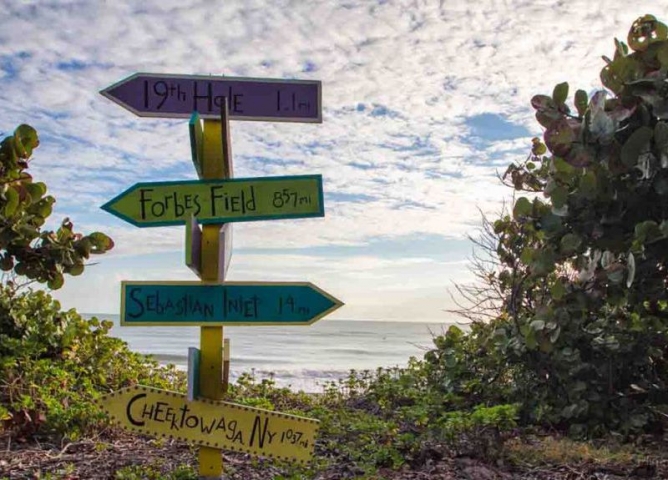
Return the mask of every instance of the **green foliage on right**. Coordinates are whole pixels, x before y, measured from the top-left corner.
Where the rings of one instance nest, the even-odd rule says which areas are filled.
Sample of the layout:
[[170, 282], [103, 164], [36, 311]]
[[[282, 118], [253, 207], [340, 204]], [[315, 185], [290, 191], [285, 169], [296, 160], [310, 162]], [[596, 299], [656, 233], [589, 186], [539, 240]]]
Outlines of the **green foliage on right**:
[[[616, 40], [615, 54], [601, 72], [601, 81], [614, 95], [601, 90], [590, 97], [580, 89], [573, 96], [574, 111], [568, 106], [569, 84], [558, 84], [551, 95], [536, 95], [532, 100], [538, 122], [545, 128], [543, 141], [536, 138], [527, 161], [509, 166], [504, 177], [515, 190], [531, 193], [516, 200], [512, 213], [493, 222], [499, 266], [487, 278], [490, 290], [498, 293], [500, 312], [490, 324], [480, 326], [479, 345], [489, 360], [467, 360], [469, 369], [484, 368], [485, 362], [495, 364], [496, 371], [483, 375], [523, 404], [523, 419], [569, 429], [574, 434], [602, 434], [613, 431], [625, 434], [663, 430], [668, 404], [668, 131], [668, 28], [649, 14], [635, 21], [628, 35], [628, 45]], [[466, 368], [457, 362], [453, 368]], [[478, 393], [493, 401], [484, 391]]]

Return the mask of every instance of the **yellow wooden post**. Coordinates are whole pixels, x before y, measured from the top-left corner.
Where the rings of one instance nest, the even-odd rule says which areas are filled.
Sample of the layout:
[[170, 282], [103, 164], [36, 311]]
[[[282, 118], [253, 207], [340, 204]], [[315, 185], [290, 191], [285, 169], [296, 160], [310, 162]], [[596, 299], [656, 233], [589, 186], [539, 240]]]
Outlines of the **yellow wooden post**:
[[[223, 327], [201, 327], [200, 338], [200, 348], [201, 352], [199, 385], [201, 397], [218, 400], [222, 399], [224, 391], [222, 382], [223, 372]], [[202, 167], [203, 179], [217, 179], [226, 178], [231, 172], [231, 158], [229, 158], [229, 143], [223, 148], [223, 136], [229, 138], [229, 124], [227, 114], [226, 102], [224, 102], [225, 108], [222, 115], [222, 121], [210, 120], [204, 120], [203, 137], [203, 163]], [[218, 266], [219, 244], [219, 231], [222, 224], [202, 225], [202, 238], [201, 281], [218, 282], [219, 278]], [[222, 452], [216, 448], [200, 447], [199, 452], [199, 475], [201, 480], [219, 480], [223, 471]]]

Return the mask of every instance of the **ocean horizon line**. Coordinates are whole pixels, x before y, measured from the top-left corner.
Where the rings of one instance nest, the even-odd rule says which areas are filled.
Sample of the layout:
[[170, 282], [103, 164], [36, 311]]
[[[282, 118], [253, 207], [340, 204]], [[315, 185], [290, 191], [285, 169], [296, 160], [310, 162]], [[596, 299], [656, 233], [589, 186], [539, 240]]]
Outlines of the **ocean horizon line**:
[[[441, 325], [445, 324], [450, 325], [467, 325], [468, 322], [463, 322], [455, 320], [420, 319], [416, 320], [388, 319], [383, 320], [377, 319], [373, 319], [369, 320], [365, 319], [335, 319], [322, 319], [315, 323], [326, 322], [362, 322], [385, 323], [404, 323], [427, 324], [434, 324]], [[108, 317], [119, 317], [119, 313], [96, 313], [84, 312], [80, 314], [86, 317], [95, 317], [99, 318]]]

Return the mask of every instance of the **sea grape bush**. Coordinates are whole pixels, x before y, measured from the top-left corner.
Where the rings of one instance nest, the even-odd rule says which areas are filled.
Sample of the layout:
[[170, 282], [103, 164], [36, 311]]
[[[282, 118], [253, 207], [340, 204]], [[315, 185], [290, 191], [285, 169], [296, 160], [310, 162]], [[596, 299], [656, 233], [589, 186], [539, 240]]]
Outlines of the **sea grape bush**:
[[64, 282], [64, 274], [79, 275], [83, 273], [85, 262], [91, 254], [102, 254], [112, 249], [114, 245], [112, 240], [100, 231], [85, 235], [74, 232], [72, 222], [67, 218], [63, 220], [57, 231], [41, 231], [42, 227], [51, 214], [55, 200], [53, 196], [47, 195], [47, 186], [42, 182], [35, 182], [27, 171], [33, 150], [39, 146], [37, 131], [28, 125], [22, 124], [11, 135], [4, 138], [0, 144], [0, 269], [5, 272], [10, 272], [17, 276], [44, 284], [53, 290], [61, 288]]
[[107, 419], [93, 401], [101, 395], [138, 383], [171, 390], [185, 390], [185, 375], [171, 366], [160, 367], [153, 359], [130, 351], [126, 343], [109, 335], [112, 321], [81, 317], [74, 309], [63, 311], [59, 303], [43, 290], [15, 292], [12, 288], [2, 286], [0, 290], [0, 319], [3, 325], [14, 325], [12, 330], [0, 329], [0, 429], [0, 433], [6, 432], [20, 438], [50, 434], [73, 439], [107, 425]]
[[173, 389], [183, 387], [182, 377], [172, 368], [160, 367], [152, 360], [130, 351], [125, 343], [108, 335], [113, 322], [82, 318], [75, 310], [62, 311], [60, 305], [45, 292], [17, 288], [23, 283], [39, 282], [51, 289], [59, 289], [63, 284], [65, 274], [76, 275], [83, 273], [85, 261], [93, 254], [102, 254], [114, 247], [113, 241], [105, 234], [96, 232], [86, 235], [75, 233], [69, 218], [63, 221], [57, 231], [42, 230], [55, 202], [43, 182], [35, 182], [27, 171], [32, 152], [40, 144], [36, 131], [28, 125], [20, 125], [15, 131], [0, 142], [0, 269], [8, 274], [0, 289], [0, 432], [5, 430], [21, 437], [52, 432], [72, 439], [104, 421], [101, 414], [91, 401], [101, 394], [140, 382]]
[[490, 277], [490, 284], [502, 292], [504, 302], [498, 317], [493, 321], [488, 337], [494, 344], [493, 353], [532, 374], [534, 384], [531, 397], [524, 402], [534, 419], [570, 427], [576, 433], [595, 433], [610, 429], [626, 433], [652, 427], [660, 429], [668, 399], [668, 370], [665, 356], [668, 346], [668, 27], [649, 14], [633, 23], [626, 44], [615, 39], [615, 53], [600, 73], [605, 89], [590, 95], [577, 89], [569, 106], [569, 83], [558, 84], [550, 95], [536, 95], [531, 102], [538, 122], [545, 128], [542, 141], [535, 137], [527, 161], [509, 166], [503, 178], [515, 189], [531, 194], [517, 199], [512, 212], [493, 222], [500, 268]]

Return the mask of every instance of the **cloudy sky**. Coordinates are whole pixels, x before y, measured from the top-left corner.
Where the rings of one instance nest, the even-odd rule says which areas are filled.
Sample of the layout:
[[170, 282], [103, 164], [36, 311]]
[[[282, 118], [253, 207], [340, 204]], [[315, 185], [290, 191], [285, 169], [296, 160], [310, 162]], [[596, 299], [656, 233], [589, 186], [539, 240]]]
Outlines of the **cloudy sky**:
[[577, 0], [565, 1], [372, 1], [170, 0], [150, 1], [2, 0], [0, 19], [0, 132], [10, 132], [22, 122], [36, 127], [42, 140], [31, 167], [35, 177], [46, 182], [57, 201], [54, 220], [71, 217], [79, 231], [105, 230], [117, 242], [114, 252], [99, 258], [83, 277], [70, 278], [56, 295], [65, 306], [93, 313], [119, 313], [120, 280], [196, 280], [184, 264], [184, 227], [136, 228], [101, 210], [100, 206], [138, 181], [196, 180], [191, 161], [187, 120], [139, 118], [100, 95], [98, 91], [136, 72], [321, 80], [323, 98], [323, 123], [232, 122], [235, 177], [323, 174], [325, 218], [241, 223], [234, 224], [234, 252], [227, 280], [278, 281], [311, 281], [346, 303], [331, 319], [443, 321], [453, 318], [444, 311], [453, 306], [448, 293], [454, 282], [469, 282], [467, 267], [473, 245], [466, 239], [480, 224], [480, 211], [494, 215], [513, 195], [495, 176], [512, 161], [526, 157], [531, 137], [542, 134], [528, 101], [536, 93], [550, 94], [555, 84], [564, 81], [590, 92], [600, 87], [601, 55], [613, 56], [613, 37], [624, 39], [634, 19], [649, 12], [664, 20], [668, 1], [637, 2]]

